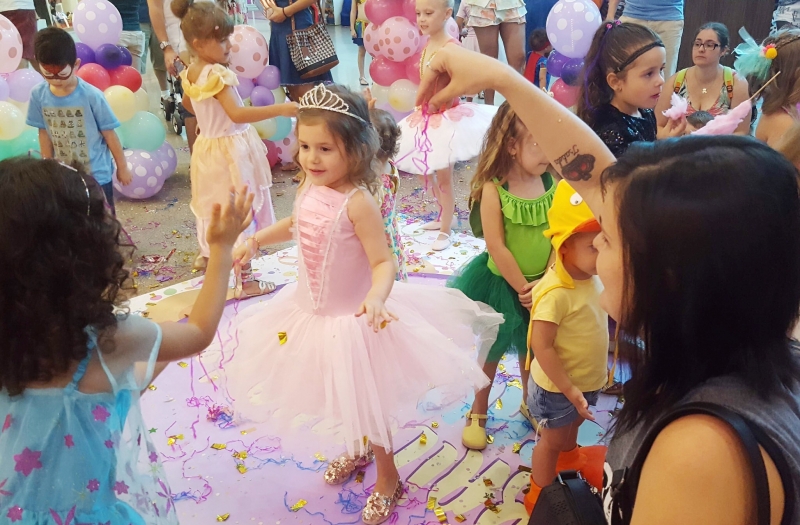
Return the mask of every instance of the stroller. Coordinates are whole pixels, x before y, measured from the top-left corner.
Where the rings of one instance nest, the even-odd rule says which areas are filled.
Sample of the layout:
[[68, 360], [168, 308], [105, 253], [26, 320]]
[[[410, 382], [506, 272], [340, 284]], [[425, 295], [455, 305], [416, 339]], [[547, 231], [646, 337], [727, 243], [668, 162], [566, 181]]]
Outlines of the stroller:
[[[188, 113], [181, 102], [183, 94], [180, 77], [176, 77], [168, 76], [169, 96], [163, 101], [162, 105], [165, 115], [165, 121], [171, 122], [173, 131], [179, 136], [182, 132]], [[182, 66], [178, 63], [177, 65], [179, 73]]]

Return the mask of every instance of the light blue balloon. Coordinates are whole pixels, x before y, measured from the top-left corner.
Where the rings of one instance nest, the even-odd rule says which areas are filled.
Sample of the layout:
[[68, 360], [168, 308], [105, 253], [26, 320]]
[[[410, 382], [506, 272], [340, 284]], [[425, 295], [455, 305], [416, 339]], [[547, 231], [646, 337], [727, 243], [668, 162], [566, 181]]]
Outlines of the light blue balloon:
[[26, 127], [22, 134], [12, 140], [0, 141], [0, 160], [3, 160], [14, 157], [30, 155], [40, 159], [40, 153], [39, 134], [37, 129], [30, 127]]
[[271, 136], [269, 140], [276, 142], [280, 141], [287, 137], [291, 133], [292, 129], [292, 120], [288, 117], [279, 116], [275, 117], [276, 127], [276, 132]]
[[117, 130], [124, 148], [150, 151], [154, 151], [158, 150], [166, 139], [166, 132], [163, 124], [162, 119], [151, 113], [144, 111], [137, 111], [132, 118], [122, 124]]

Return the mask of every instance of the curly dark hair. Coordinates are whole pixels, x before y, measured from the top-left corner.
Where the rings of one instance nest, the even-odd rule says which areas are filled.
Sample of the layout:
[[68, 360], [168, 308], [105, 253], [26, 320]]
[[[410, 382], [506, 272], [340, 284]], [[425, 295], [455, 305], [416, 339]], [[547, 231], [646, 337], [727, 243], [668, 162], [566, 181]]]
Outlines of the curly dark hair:
[[370, 110], [370, 119], [379, 137], [380, 143], [380, 149], [377, 156], [382, 163], [392, 159], [397, 155], [399, 148], [399, 140], [401, 131], [394, 117], [388, 112], [384, 110], [374, 108]]
[[0, 267], [0, 368], [0, 387], [13, 396], [21, 394], [31, 382], [46, 382], [67, 372], [74, 363], [87, 355], [88, 337], [84, 328], [91, 326], [104, 336], [117, 324], [116, 307], [126, 298], [122, 291], [130, 284], [128, 271], [123, 268], [132, 246], [123, 242], [120, 223], [106, 211], [104, 195], [98, 183], [80, 168], [71, 168], [54, 160], [16, 158], [0, 162]]

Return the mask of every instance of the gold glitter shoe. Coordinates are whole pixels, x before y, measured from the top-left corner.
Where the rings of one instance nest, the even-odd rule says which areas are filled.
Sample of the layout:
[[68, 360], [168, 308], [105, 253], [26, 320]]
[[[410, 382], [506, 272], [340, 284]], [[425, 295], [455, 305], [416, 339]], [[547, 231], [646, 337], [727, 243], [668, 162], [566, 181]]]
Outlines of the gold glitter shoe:
[[390, 517], [403, 493], [403, 485], [401, 480], [398, 480], [396, 488], [394, 492], [391, 496], [385, 496], [377, 492], [373, 492], [369, 497], [367, 502], [362, 512], [362, 521], [368, 525], [378, 525], [384, 522]]
[[343, 456], [331, 462], [324, 474], [325, 482], [331, 485], [338, 485], [347, 481], [355, 470], [362, 468], [374, 461], [374, 454], [371, 448], [369, 448], [366, 455], [361, 456], [355, 459]]

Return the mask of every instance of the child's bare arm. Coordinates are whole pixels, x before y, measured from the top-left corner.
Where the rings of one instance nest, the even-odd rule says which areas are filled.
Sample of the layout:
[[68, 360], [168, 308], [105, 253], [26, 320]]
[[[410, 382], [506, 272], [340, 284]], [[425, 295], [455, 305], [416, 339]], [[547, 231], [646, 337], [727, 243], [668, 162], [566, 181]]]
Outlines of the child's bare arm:
[[292, 217], [289, 216], [263, 229], [256, 232], [253, 237], [248, 239], [234, 250], [234, 260], [238, 260], [243, 264], [247, 263], [255, 254], [260, 247], [285, 242], [292, 240], [292, 235], [291, 230], [293, 222]]
[[514, 256], [506, 246], [502, 211], [500, 204], [499, 192], [491, 181], [484, 184], [480, 203], [481, 221], [483, 227], [487, 250], [497, 266], [502, 276], [519, 295], [528, 283], [521, 270]]
[[52, 141], [46, 129], [39, 129], [39, 136], [40, 150], [42, 158], [47, 159], [53, 158], [54, 154], [53, 146]]
[[113, 157], [117, 167], [117, 178], [122, 185], [127, 185], [131, 182], [132, 178], [125, 159], [122, 146], [118, 136], [114, 130], [102, 130], [101, 133], [105, 140]]
[[297, 104], [293, 102], [260, 107], [243, 107], [238, 105], [237, 99], [233, 92], [234, 87], [226, 86], [215, 97], [220, 103], [227, 114], [234, 123], [248, 123], [257, 122], [279, 116], [291, 117], [296, 115], [297, 111]]

